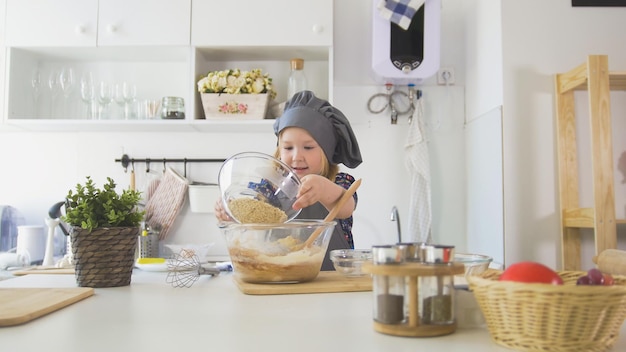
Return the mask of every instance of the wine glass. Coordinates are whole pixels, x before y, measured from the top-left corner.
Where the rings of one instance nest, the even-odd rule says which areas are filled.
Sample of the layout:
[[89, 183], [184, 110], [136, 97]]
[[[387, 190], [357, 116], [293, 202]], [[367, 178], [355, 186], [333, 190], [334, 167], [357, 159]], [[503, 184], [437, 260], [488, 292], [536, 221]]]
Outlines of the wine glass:
[[129, 108], [131, 103], [135, 101], [136, 96], [137, 92], [136, 85], [134, 84], [130, 84], [126, 82], [124, 82], [123, 89], [123, 97], [125, 101], [125, 118], [128, 119], [129, 117]]
[[94, 83], [93, 76], [91, 72], [84, 72], [81, 78], [80, 87], [81, 98], [83, 102], [87, 105], [87, 115], [89, 119], [93, 119], [97, 117], [95, 110], [95, 88]]
[[56, 102], [58, 95], [60, 86], [59, 83], [59, 74], [57, 70], [52, 70], [48, 77], [48, 87], [50, 90], [51, 99], [50, 104], [50, 113], [51, 117], [55, 117], [56, 113]]
[[101, 81], [99, 85], [98, 94], [98, 101], [100, 105], [99, 114], [99, 118], [102, 119], [106, 116], [104, 112], [108, 112], [108, 106], [112, 100], [112, 86], [107, 82]]
[[40, 68], [35, 68], [32, 73], [31, 78], [31, 83], [32, 91], [34, 102], [34, 107], [36, 117], [38, 115], [39, 99], [41, 92], [42, 83], [41, 78], [41, 73], [39, 69]]
[[123, 112], [124, 114], [124, 118], [127, 119], [126, 111], [125, 107], [126, 103], [124, 96], [124, 92], [125, 86], [128, 83], [124, 82], [122, 83], [118, 83], [115, 85], [114, 94], [114, 100]]
[[64, 98], [64, 113], [69, 117], [68, 104], [68, 100], [71, 94], [75, 84], [75, 76], [73, 68], [69, 67], [63, 67], [59, 75], [59, 85], [63, 94]]

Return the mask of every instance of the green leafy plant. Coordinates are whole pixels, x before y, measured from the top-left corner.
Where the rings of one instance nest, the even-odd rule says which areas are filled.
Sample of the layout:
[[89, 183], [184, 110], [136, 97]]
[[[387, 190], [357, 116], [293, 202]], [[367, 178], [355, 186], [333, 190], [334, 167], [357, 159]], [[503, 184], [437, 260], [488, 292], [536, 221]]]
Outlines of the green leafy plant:
[[60, 219], [72, 226], [77, 226], [91, 231], [96, 228], [109, 227], [128, 227], [139, 226], [144, 217], [145, 212], [139, 210], [138, 205], [141, 198], [141, 192], [133, 190], [123, 190], [121, 194], [115, 191], [116, 184], [109, 176], [106, 183], [104, 184], [102, 189], [97, 188], [91, 177], [87, 176], [85, 185], [77, 184], [74, 191], [70, 190], [66, 196], [65, 213]]

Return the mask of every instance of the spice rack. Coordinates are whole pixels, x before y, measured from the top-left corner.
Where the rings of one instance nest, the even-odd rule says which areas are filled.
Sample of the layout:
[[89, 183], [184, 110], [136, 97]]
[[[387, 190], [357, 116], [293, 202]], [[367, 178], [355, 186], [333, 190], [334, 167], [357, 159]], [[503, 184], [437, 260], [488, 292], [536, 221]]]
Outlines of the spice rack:
[[[593, 229], [595, 244], [595, 256], [606, 249], [614, 249], [617, 245], [616, 225], [626, 223], [626, 219], [616, 219], [615, 209], [613, 149], [610, 101], [610, 90], [626, 90], [626, 72], [609, 72], [607, 55], [589, 55], [586, 62], [565, 73], [555, 74], [557, 149], [561, 232], [562, 270], [581, 270], [581, 228]], [[591, 139], [593, 207], [587, 208], [581, 207], [579, 201], [578, 157], [577, 152], [574, 90], [587, 90], [589, 98], [589, 112]]]
[[[420, 300], [424, 298], [420, 294], [420, 279], [426, 278], [439, 279], [465, 273], [465, 269], [463, 264], [459, 263], [437, 264], [433, 264], [413, 263], [409, 262], [400, 264], [377, 264], [367, 263], [363, 265], [362, 270], [367, 273], [384, 278], [400, 278], [405, 281], [408, 292], [404, 294], [408, 302], [403, 304], [407, 307], [407, 318], [400, 323], [385, 323], [380, 321], [374, 320], [374, 329], [379, 332], [390, 335], [410, 337], [425, 337], [440, 336], [450, 334], [456, 331], [457, 326], [456, 321], [447, 324], [427, 323], [422, 320], [424, 313], [420, 315]], [[422, 309], [424, 309], [424, 303], [421, 303]]]

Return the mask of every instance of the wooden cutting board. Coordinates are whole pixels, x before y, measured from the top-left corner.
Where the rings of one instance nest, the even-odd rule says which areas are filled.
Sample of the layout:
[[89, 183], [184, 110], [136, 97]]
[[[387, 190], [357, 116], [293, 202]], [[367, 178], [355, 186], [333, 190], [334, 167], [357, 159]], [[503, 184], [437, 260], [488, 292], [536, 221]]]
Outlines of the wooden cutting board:
[[19, 325], [25, 323], [89, 297], [94, 294], [94, 288], [0, 288], [0, 327], [5, 326]]
[[291, 283], [259, 284], [249, 283], [243, 282], [235, 273], [234, 280], [241, 291], [246, 294], [255, 295], [303, 294], [310, 293], [358, 292], [361, 291], [372, 291], [372, 280], [370, 275], [358, 277], [347, 277], [334, 271], [322, 271], [315, 280], [303, 283]]

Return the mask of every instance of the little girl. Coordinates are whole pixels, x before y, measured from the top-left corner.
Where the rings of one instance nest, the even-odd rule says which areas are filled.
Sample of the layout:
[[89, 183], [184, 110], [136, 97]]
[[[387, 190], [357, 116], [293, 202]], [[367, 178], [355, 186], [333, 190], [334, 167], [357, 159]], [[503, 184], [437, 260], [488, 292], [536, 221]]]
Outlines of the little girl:
[[[297, 219], [324, 219], [345, 191], [355, 181], [354, 177], [344, 172], [339, 172], [339, 164], [341, 163], [350, 168], [356, 168], [362, 161], [358, 144], [349, 122], [343, 113], [326, 101], [318, 98], [310, 91], [303, 91], [295, 94], [286, 104], [283, 115], [274, 122], [274, 132], [278, 138], [275, 156], [293, 169], [301, 180], [301, 185], [293, 208], [302, 209]], [[337, 222], [321, 270], [334, 270], [328, 254], [333, 249], [355, 248], [351, 231], [353, 222], [352, 214], [356, 206], [358, 199], [356, 192], [341, 208], [336, 217]], [[221, 201], [217, 201], [215, 208], [216, 217], [221, 221], [231, 221], [223, 208]]]

